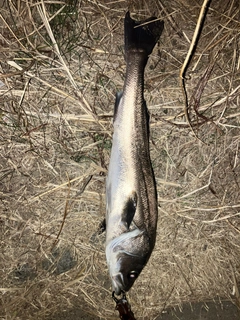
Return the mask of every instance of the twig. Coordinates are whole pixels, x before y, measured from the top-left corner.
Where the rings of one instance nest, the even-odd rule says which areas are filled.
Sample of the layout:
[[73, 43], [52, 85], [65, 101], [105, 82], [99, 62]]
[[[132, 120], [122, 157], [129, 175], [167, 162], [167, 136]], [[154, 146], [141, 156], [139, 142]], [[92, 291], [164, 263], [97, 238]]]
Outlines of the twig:
[[188, 99], [185, 82], [185, 75], [189, 64], [193, 56], [200, 34], [207, 11], [211, 0], [204, 0], [199, 16], [197, 23], [191, 43], [188, 52], [181, 69], [180, 72], [180, 86], [181, 86], [184, 98], [184, 111], [186, 119], [195, 137], [198, 139], [198, 138], [194, 131], [190, 120]]
[[58, 243], [60, 234], [61, 234], [63, 227], [65, 223], [68, 212], [69, 201], [70, 189], [71, 186], [70, 181], [68, 174], [67, 173], [68, 183], [68, 192], [65, 205], [64, 213], [63, 218], [59, 231], [53, 244], [53, 247]]
[[194, 294], [194, 292], [188, 280], [186, 275], [184, 273], [180, 265], [177, 261], [175, 257], [173, 255], [173, 260], [174, 260], [182, 275], [186, 283], [189, 288], [190, 291], [193, 296]]

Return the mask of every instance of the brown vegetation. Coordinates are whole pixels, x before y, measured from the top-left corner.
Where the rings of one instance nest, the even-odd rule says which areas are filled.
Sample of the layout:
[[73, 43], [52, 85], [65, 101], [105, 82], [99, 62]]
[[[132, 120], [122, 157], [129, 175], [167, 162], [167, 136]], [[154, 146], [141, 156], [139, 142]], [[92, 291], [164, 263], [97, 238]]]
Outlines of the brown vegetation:
[[159, 207], [159, 218], [157, 242], [152, 257], [128, 296], [137, 319], [154, 319], [168, 306], [179, 305], [185, 301], [196, 301], [212, 299], [232, 299], [235, 303], [240, 304], [237, 286], [240, 279], [240, 158], [239, 153], [240, 131], [240, 62], [239, 57], [240, 5], [238, 0], [211, 1], [197, 47], [185, 73], [190, 127], [184, 113], [184, 98], [180, 82], [179, 73], [189, 48], [202, 4], [201, 0], [121, 1], [95, 1], [85, 0], [51, 1], [14, 0], [3, 2], [0, 13], [0, 97], [0, 185], [0, 239], [1, 243], [0, 262], [0, 319], [59, 319], [74, 309], [78, 319], [116, 319], [104, 251], [104, 235], [97, 235], [98, 227], [105, 214], [105, 181], [111, 145], [113, 107], [116, 92], [122, 88], [125, 69], [123, 50], [123, 19], [128, 7], [135, 19], [142, 19], [154, 14], [165, 21], [165, 29], [158, 46], [150, 57], [146, 72], [145, 96], [151, 116], [151, 154], [158, 187]]

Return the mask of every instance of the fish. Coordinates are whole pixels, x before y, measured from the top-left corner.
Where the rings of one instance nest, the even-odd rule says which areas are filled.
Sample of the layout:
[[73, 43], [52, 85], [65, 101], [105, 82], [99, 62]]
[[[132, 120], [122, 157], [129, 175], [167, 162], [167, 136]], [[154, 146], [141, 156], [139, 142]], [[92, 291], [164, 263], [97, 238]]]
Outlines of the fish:
[[106, 234], [105, 253], [113, 291], [117, 295], [129, 291], [135, 281], [148, 261], [155, 244], [158, 213], [157, 191], [155, 179], [150, 157], [149, 144], [149, 115], [144, 96], [144, 72], [149, 56], [159, 39], [164, 27], [164, 22], [152, 17], [144, 21], [136, 21], [132, 19], [128, 11], [124, 20], [124, 35], [126, 70], [123, 91], [117, 95], [114, 109], [112, 145], [106, 183]]

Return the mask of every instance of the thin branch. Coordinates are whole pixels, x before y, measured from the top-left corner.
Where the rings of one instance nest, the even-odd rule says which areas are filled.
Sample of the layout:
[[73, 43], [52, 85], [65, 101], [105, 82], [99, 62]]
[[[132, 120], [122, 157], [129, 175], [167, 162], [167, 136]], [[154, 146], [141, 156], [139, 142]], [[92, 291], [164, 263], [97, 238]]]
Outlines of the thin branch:
[[191, 43], [188, 52], [181, 69], [180, 72], [180, 84], [183, 93], [185, 106], [184, 107], [184, 111], [186, 119], [195, 137], [198, 138], [195, 133], [192, 126], [190, 119], [189, 112], [189, 108], [187, 92], [185, 82], [185, 77], [187, 69], [192, 58], [198, 42], [201, 32], [202, 27], [205, 19], [208, 8], [211, 0], [204, 0], [199, 16], [197, 23]]

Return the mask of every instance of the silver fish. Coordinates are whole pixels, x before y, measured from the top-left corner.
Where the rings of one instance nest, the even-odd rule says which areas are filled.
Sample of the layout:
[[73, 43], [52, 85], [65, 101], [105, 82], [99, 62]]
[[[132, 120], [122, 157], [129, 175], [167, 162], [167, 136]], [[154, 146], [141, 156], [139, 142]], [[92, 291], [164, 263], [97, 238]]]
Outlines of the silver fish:
[[143, 93], [144, 87], [144, 70], [148, 59], [163, 30], [163, 22], [152, 17], [142, 22], [137, 22], [131, 19], [129, 12], [126, 13], [124, 26], [125, 32], [125, 47], [126, 75], [122, 95], [117, 95], [114, 114], [114, 130], [109, 168], [106, 184], [106, 256], [113, 290], [118, 295], [129, 290], [147, 262], [155, 245], [157, 218], [158, 214], [157, 207], [157, 196], [155, 180], [150, 158], [149, 147], [149, 117]]

